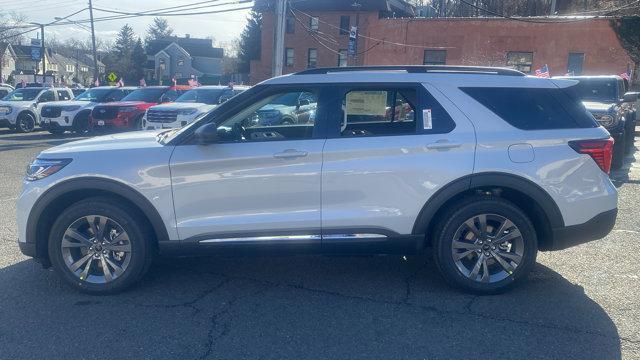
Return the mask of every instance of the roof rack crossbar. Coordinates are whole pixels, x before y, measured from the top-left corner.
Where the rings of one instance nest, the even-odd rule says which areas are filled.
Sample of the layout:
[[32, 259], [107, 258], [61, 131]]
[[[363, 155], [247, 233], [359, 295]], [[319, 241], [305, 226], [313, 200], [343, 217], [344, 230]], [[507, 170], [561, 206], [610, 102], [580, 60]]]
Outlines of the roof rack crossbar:
[[309, 69], [294, 73], [293, 75], [312, 75], [345, 72], [368, 71], [405, 71], [408, 73], [456, 73], [460, 74], [467, 73], [493, 75], [520, 76], [526, 76], [526, 74], [514, 69], [494, 67], [468, 66], [429, 65], [411, 65], [399, 66], [393, 65], [391, 66], [366, 66], [344, 67], [334, 67]]

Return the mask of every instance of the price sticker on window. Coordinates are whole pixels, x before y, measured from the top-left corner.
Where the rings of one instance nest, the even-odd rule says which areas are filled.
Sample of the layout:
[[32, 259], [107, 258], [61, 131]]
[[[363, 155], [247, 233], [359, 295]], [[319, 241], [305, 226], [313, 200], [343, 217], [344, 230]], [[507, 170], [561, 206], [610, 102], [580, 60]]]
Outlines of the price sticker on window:
[[423, 112], [423, 125], [424, 130], [430, 130], [433, 128], [432, 119], [432, 114], [431, 109], [424, 109]]

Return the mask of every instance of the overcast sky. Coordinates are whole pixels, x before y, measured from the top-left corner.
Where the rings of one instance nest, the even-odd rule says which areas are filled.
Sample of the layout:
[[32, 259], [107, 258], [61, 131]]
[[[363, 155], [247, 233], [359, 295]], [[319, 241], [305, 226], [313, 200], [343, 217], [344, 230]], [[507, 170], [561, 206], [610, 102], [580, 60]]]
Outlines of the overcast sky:
[[[219, 42], [228, 42], [236, 39], [243, 29], [248, 10], [211, 14], [191, 16], [172, 16], [166, 17], [175, 34], [179, 36], [189, 34], [193, 37], [212, 37]], [[43, 23], [54, 21], [54, 17], [63, 17], [75, 12], [87, 6], [88, 0], [0, 0], [0, 9], [5, 12], [14, 11], [21, 13], [28, 17], [28, 21]], [[204, 0], [93, 0], [93, 7], [128, 12], [137, 12], [196, 3]], [[153, 17], [138, 17], [126, 19], [99, 22], [95, 23], [97, 36], [106, 40], [112, 40], [120, 27], [127, 23], [132, 26], [137, 35], [143, 38]], [[75, 25], [56, 27], [49, 27], [45, 35], [52, 34], [59, 40], [73, 37], [84, 40], [90, 36], [89, 32]], [[191, 10], [191, 12], [211, 11], [227, 8], [233, 6], [220, 6], [216, 8], [204, 8]], [[77, 20], [88, 19], [89, 15], [87, 10], [70, 18]], [[114, 15], [94, 10], [94, 18]], [[229, 2], [233, 0], [218, 0], [222, 3]]]

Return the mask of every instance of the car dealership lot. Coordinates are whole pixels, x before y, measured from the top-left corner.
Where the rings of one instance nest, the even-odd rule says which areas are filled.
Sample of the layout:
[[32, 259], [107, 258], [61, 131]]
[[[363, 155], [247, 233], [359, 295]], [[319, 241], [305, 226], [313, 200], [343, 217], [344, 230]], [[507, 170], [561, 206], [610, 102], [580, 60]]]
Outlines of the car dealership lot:
[[540, 254], [536, 268], [526, 283], [503, 295], [478, 297], [454, 291], [442, 282], [430, 258], [389, 256], [379, 257], [334, 257], [312, 256], [264, 258], [206, 258], [156, 261], [144, 281], [123, 294], [107, 297], [81, 295], [64, 285], [52, 271], [43, 271], [39, 265], [21, 255], [16, 242], [15, 203], [26, 166], [40, 150], [77, 138], [72, 135], [57, 137], [44, 132], [19, 135], [0, 129], [0, 316], [0, 358], [105, 358], [166, 358], [187, 359], [210, 358], [418, 358], [546, 358], [607, 359], [640, 357], [640, 210], [640, 153], [628, 159], [623, 169], [612, 175], [620, 191], [619, 214], [615, 230], [605, 239], [560, 252]]

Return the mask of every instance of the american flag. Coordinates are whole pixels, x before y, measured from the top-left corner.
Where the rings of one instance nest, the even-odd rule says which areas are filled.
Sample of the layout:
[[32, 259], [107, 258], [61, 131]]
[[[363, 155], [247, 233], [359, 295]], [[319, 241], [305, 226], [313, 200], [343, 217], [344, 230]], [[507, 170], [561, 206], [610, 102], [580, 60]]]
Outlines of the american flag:
[[548, 66], [545, 64], [544, 66], [539, 69], [535, 70], [535, 76], [543, 78], [550, 78], [550, 74]]

